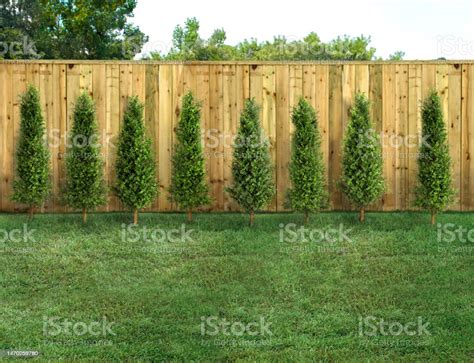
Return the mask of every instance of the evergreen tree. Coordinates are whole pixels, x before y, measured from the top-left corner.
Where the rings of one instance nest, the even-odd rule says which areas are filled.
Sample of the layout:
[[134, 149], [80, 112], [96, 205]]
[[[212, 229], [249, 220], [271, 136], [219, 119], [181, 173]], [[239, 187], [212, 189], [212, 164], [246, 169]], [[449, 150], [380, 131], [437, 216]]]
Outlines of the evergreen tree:
[[365, 217], [365, 207], [376, 201], [382, 194], [385, 188], [383, 177], [383, 164], [379, 137], [377, 136], [372, 124], [370, 117], [370, 105], [368, 100], [363, 93], [357, 93], [355, 99], [355, 104], [351, 107], [350, 114], [350, 120], [345, 134], [343, 150], [342, 171], [342, 176], [340, 182], [342, 190], [353, 204], [359, 209], [359, 220], [364, 223]]
[[454, 191], [452, 187], [451, 168], [451, 161], [448, 144], [447, 133], [444, 121], [440, 98], [434, 89], [430, 91], [422, 106], [422, 143], [420, 147], [420, 155], [418, 161], [418, 185], [415, 191], [416, 195], [415, 204], [431, 213], [431, 224], [435, 223], [436, 214], [444, 210], [453, 201]]
[[21, 96], [20, 113], [20, 133], [16, 155], [16, 178], [13, 185], [14, 192], [11, 198], [14, 201], [25, 204], [29, 207], [30, 219], [33, 214], [34, 208], [42, 205], [48, 196], [51, 189], [50, 177], [49, 152], [45, 142], [45, 125], [41, 110], [39, 91], [29, 84], [27, 91]]
[[151, 147], [151, 140], [146, 135], [143, 117], [143, 105], [139, 100], [137, 96], [132, 96], [129, 100], [127, 108], [124, 114], [123, 123], [120, 134], [117, 154], [116, 169], [117, 180], [115, 188], [116, 194], [122, 203], [133, 210], [133, 223], [138, 224], [138, 210], [143, 208], [151, 204], [155, 198], [158, 192], [158, 188], [155, 171], [155, 162]]
[[170, 200], [177, 203], [179, 207], [187, 211], [188, 221], [192, 221], [192, 210], [198, 207], [209, 203], [210, 199], [208, 195], [208, 186], [205, 179], [205, 165], [201, 142], [200, 115], [200, 104], [196, 102], [192, 93], [188, 92], [183, 98], [182, 103], [182, 108], [176, 133], [177, 141], [172, 161], [173, 170], [170, 191]]
[[104, 204], [106, 200], [105, 195], [105, 190], [103, 178], [103, 162], [100, 153], [100, 149], [95, 112], [95, 105], [90, 96], [86, 93], [82, 93], [77, 100], [74, 111], [73, 120], [73, 125], [70, 137], [69, 148], [67, 149], [66, 162], [67, 177], [64, 198], [67, 205], [73, 208], [82, 210], [83, 223], [87, 222], [87, 210]]
[[227, 189], [233, 199], [250, 214], [250, 225], [253, 226], [254, 222], [254, 215], [255, 211], [267, 205], [273, 197], [274, 193], [274, 186], [272, 178], [272, 170], [268, 140], [264, 137], [259, 118], [259, 107], [254, 99], [248, 99], [245, 103], [244, 107], [240, 117], [240, 125], [237, 136], [234, 143], [233, 160], [232, 165], [233, 183], [231, 187]]
[[323, 161], [320, 147], [321, 145], [321, 139], [317, 123], [317, 116], [313, 108], [304, 98], [300, 98], [298, 104], [293, 108], [292, 115], [292, 121], [295, 127], [292, 142], [292, 151], [290, 167], [290, 175], [292, 186], [288, 193], [288, 197], [290, 205], [294, 210], [304, 212], [305, 216], [305, 225], [309, 217], [309, 213], [316, 211], [327, 205], [327, 195]]

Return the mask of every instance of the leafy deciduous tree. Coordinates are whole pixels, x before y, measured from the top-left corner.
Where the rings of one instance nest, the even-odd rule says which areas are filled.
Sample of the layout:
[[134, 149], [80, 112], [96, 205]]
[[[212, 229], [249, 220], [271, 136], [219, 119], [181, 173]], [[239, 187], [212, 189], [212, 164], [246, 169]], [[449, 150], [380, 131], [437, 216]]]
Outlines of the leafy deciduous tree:
[[[87, 0], [0, 0], [0, 12], [2, 23], [0, 30], [0, 41], [5, 39], [22, 43], [24, 36], [28, 45], [32, 42], [38, 54], [28, 51], [18, 54], [15, 58], [24, 58], [41, 57], [49, 59], [131, 59], [140, 52], [148, 38], [138, 27], [129, 22], [129, 18], [133, 16], [133, 12], [137, 4], [137, 0]], [[11, 53], [7, 53], [6, 58], [11, 57]]]

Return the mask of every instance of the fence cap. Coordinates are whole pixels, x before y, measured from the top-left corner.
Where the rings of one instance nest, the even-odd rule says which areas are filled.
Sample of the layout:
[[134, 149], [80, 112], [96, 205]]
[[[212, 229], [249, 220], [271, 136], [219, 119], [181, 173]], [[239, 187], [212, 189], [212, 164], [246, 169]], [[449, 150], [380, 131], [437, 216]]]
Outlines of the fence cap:
[[144, 60], [82, 60], [78, 59], [74, 60], [60, 59], [49, 60], [45, 59], [18, 59], [14, 60], [0, 60], [0, 64], [119, 64], [123, 64], [166, 65], [255, 65], [347, 65], [386, 65], [391, 64], [395, 65], [418, 64], [430, 64], [428, 65], [445, 64], [453, 65], [460, 64], [474, 64], [474, 59], [466, 60], [408, 60], [396, 61], [384, 60], [362, 61], [337, 61], [333, 60], [329, 61], [244, 61], [166, 61]]

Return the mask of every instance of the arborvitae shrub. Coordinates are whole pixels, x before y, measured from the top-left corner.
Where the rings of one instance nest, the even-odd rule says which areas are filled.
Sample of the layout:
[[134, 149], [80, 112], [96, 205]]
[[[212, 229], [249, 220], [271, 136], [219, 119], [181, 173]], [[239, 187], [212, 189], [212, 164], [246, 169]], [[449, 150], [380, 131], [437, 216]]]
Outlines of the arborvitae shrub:
[[443, 115], [440, 98], [435, 90], [430, 90], [429, 94], [423, 103], [421, 112], [422, 120], [422, 142], [420, 148], [420, 154], [418, 160], [418, 185], [415, 191], [416, 195], [415, 204], [431, 213], [431, 224], [435, 223], [436, 214], [444, 210], [453, 201], [454, 191], [452, 187], [451, 162], [449, 151], [446, 127], [443, 119]]
[[209, 203], [208, 187], [205, 176], [205, 164], [201, 142], [200, 113], [200, 104], [194, 98], [193, 93], [189, 92], [183, 97], [182, 104], [182, 108], [176, 133], [177, 141], [172, 160], [172, 177], [170, 189], [170, 200], [178, 204], [179, 207], [187, 211], [188, 221], [192, 221], [192, 210], [196, 208]]
[[317, 116], [311, 105], [305, 99], [300, 98], [298, 104], [293, 108], [292, 115], [292, 119], [295, 129], [292, 140], [292, 151], [290, 167], [290, 177], [292, 185], [288, 192], [288, 200], [292, 209], [305, 213], [305, 223], [307, 223], [310, 212], [314, 212], [326, 206], [328, 197], [326, 189], [325, 172], [321, 149], [321, 139], [317, 123]]
[[29, 85], [27, 91], [21, 96], [20, 113], [20, 133], [16, 155], [16, 178], [13, 185], [14, 192], [12, 196], [12, 200], [29, 206], [30, 218], [33, 213], [33, 209], [42, 205], [48, 196], [51, 188], [50, 177], [49, 152], [45, 142], [45, 125], [41, 110], [39, 93], [37, 89]]
[[373, 127], [370, 117], [370, 105], [368, 100], [364, 94], [358, 93], [355, 98], [355, 102], [350, 109], [350, 119], [346, 131], [344, 139], [342, 166], [342, 176], [340, 181], [340, 185], [343, 191], [353, 205], [359, 209], [359, 219], [362, 223], [365, 219], [365, 208], [380, 198], [385, 189], [383, 177], [383, 164], [380, 141]]
[[128, 106], [124, 114], [123, 122], [120, 134], [117, 155], [116, 168], [117, 182], [116, 180], [115, 192], [122, 203], [133, 210], [133, 220], [134, 224], [138, 224], [138, 210], [149, 206], [153, 201], [157, 195], [158, 191], [155, 169], [155, 161], [152, 151], [150, 138], [146, 136], [145, 127], [143, 117], [143, 105], [136, 96], [129, 98]]
[[254, 212], [269, 204], [274, 194], [274, 185], [272, 175], [273, 170], [270, 157], [268, 140], [264, 137], [259, 118], [259, 107], [254, 99], [247, 99], [240, 117], [240, 126], [234, 144], [232, 167], [233, 183], [231, 187], [227, 189], [233, 199], [246, 211], [250, 214], [250, 225], [252, 226], [254, 222]]
[[105, 188], [103, 178], [103, 161], [100, 152], [100, 148], [95, 111], [95, 104], [91, 98], [87, 93], [83, 93], [78, 98], [74, 110], [72, 131], [69, 136], [69, 141], [66, 156], [66, 184], [64, 192], [64, 200], [67, 205], [73, 208], [82, 210], [83, 223], [87, 221], [87, 210], [103, 205], [106, 201], [105, 194]]

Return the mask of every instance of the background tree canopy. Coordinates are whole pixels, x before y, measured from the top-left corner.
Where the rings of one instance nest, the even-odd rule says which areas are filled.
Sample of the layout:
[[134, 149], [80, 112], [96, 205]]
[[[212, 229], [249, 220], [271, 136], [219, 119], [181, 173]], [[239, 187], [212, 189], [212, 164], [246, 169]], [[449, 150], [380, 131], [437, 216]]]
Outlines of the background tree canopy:
[[3, 52], [3, 58], [34, 58], [57, 59], [131, 59], [141, 51], [142, 47], [149, 38], [137, 27], [128, 22], [136, 6], [136, 0], [0, 0], [0, 41], [10, 45], [15, 42], [14, 51]]
[[[0, 58], [89, 59], [133, 59], [140, 53], [148, 38], [138, 27], [129, 22], [137, 4], [137, 0], [0, 0], [0, 49]], [[165, 60], [267, 60], [275, 61], [294, 60], [369, 60], [376, 59], [376, 49], [370, 46], [371, 38], [363, 35], [352, 37], [345, 35], [324, 43], [314, 31], [300, 40], [289, 40], [283, 36], [277, 36], [271, 41], [259, 41], [254, 38], [244, 40], [235, 45], [226, 44], [226, 31], [222, 28], [216, 29], [208, 39], [203, 39], [199, 33], [200, 24], [196, 18], [188, 18], [183, 25], [177, 25], [172, 35], [172, 47], [167, 53], [153, 52], [142, 57], [146, 59]], [[398, 60], [403, 58], [404, 52], [396, 51], [388, 58]]]
[[[172, 47], [168, 53], [163, 54], [156, 52], [151, 52], [149, 56], [152, 59], [167, 60], [284, 60], [375, 60], [376, 49], [370, 46], [371, 38], [362, 35], [354, 38], [344, 35], [326, 43], [322, 42], [316, 33], [312, 32], [301, 40], [290, 41], [285, 36], [277, 36], [271, 41], [260, 42], [256, 39], [245, 40], [234, 46], [225, 44], [226, 34], [223, 28], [214, 30], [209, 39], [203, 39], [199, 34], [199, 21], [195, 18], [188, 18], [182, 26], [178, 25], [173, 32]], [[388, 59], [401, 60], [405, 54], [400, 51], [395, 51]]]

